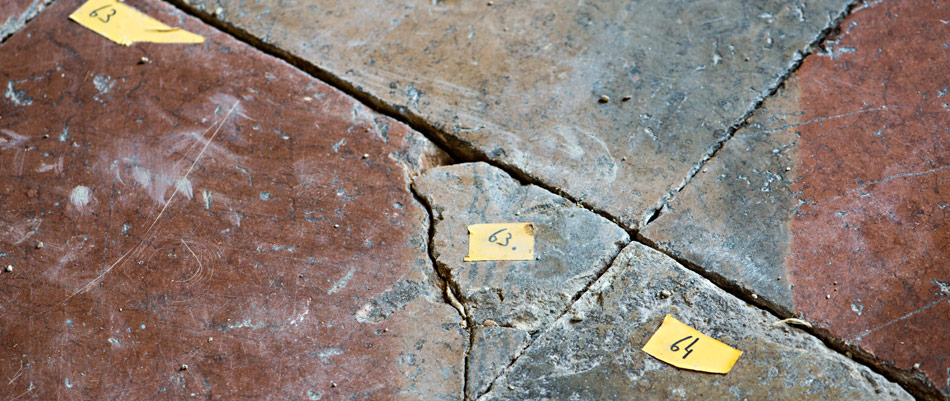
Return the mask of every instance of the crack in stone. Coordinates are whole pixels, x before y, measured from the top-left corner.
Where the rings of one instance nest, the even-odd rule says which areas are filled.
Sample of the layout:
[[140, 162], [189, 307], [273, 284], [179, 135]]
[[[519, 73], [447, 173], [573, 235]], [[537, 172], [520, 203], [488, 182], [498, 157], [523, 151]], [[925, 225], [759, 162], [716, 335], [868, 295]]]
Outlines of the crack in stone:
[[467, 330], [469, 337], [469, 342], [463, 360], [462, 399], [467, 400], [469, 399], [467, 392], [468, 384], [468, 367], [469, 357], [473, 346], [474, 336], [474, 326], [469, 315], [463, 305], [454, 294], [460, 292], [456, 283], [442, 271], [433, 252], [433, 244], [435, 232], [435, 221], [436, 217], [432, 210], [431, 206], [426, 199], [419, 194], [410, 182], [409, 188], [416, 202], [422, 205], [428, 216], [428, 220], [429, 224], [426, 243], [426, 253], [429, 258], [436, 276], [435, 284], [440, 289], [443, 296], [443, 300], [458, 311], [464, 325], [463, 329]]
[[34, 0], [33, 2], [18, 18], [10, 17], [5, 21], [0, 21], [0, 45], [16, 33], [21, 30], [45, 8], [53, 4], [56, 0]]
[[862, 0], [853, 0], [833, 19], [801, 50], [796, 51], [793, 55], [791, 61], [785, 70], [765, 91], [761, 92], [753, 104], [728, 127], [723, 134], [707, 151], [703, 158], [693, 166], [682, 181], [676, 187], [660, 198], [652, 208], [648, 209], [641, 219], [641, 227], [644, 227], [659, 217], [676, 195], [684, 189], [711, 159], [717, 156], [726, 143], [735, 136], [738, 131], [747, 125], [749, 120], [761, 107], [768, 98], [773, 97], [791, 76], [797, 72], [806, 58], [821, 50], [821, 46], [825, 39], [840, 29], [841, 22], [851, 14]]
[[632, 240], [623, 244], [616, 253], [605, 266], [603, 270], [597, 273], [595, 278], [588, 283], [581, 291], [578, 291], [572, 299], [568, 307], [550, 323], [533, 335], [529, 342], [523, 347], [519, 351], [508, 365], [504, 368], [500, 374], [496, 376], [483, 394], [477, 400], [481, 399], [486, 395], [490, 393], [495, 384], [500, 379], [507, 376], [510, 372], [512, 368], [524, 354], [527, 349], [531, 347], [537, 339], [541, 337], [554, 326], [556, 322], [573, 310], [574, 306], [590, 289], [594, 284], [600, 281], [613, 266], [616, 260]]
[[635, 231], [627, 227], [618, 219], [607, 212], [568, 194], [544, 182], [518, 167], [493, 159], [470, 143], [458, 138], [445, 135], [451, 128], [437, 126], [405, 107], [391, 105], [361, 87], [347, 81], [288, 51], [284, 50], [253, 35], [246, 30], [217, 19], [212, 13], [189, 4], [186, 0], [164, 0], [180, 10], [264, 53], [284, 61], [354, 98], [376, 112], [400, 122], [420, 133], [446, 153], [457, 163], [474, 162], [484, 162], [502, 170], [523, 184], [535, 185], [568, 200], [589, 211], [612, 222], [633, 236]]
[[[182, 0], [164, 0], [182, 11], [264, 53], [284, 61], [354, 98], [376, 112], [400, 122], [423, 135], [452, 158], [455, 164], [467, 162], [483, 162], [500, 169], [518, 181], [542, 188], [610, 221], [627, 232], [632, 239], [669, 256], [681, 264], [696, 272], [731, 295], [778, 317], [789, 317], [790, 313], [784, 313], [775, 305], [770, 305], [761, 298], [753, 299], [749, 290], [724, 285], [725, 280], [718, 280], [706, 271], [674, 255], [669, 254], [612, 215], [541, 181], [515, 166], [494, 160], [471, 144], [456, 138], [447, 137], [441, 129], [408, 109], [391, 105], [360, 87], [356, 86], [302, 58], [256, 37], [245, 30], [222, 21], [207, 11], [195, 7]], [[825, 39], [840, 28], [840, 23], [856, 9], [862, 0], [852, 0], [804, 49], [795, 53], [788, 67], [756, 100], [753, 105], [726, 129], [722, 137], [710, 147], [706, 154], [688, 173], [678, 186], [663, 197], [650, 209], [645, 212], [641, 221], [642, 227], [659, 217], [668, 204], [723, 147], [761, 106], [767, 98], [772, 97], [801, 66], [805, 58], [815, 53]], [[936, 389], [929, 387], [923, 379], [908, 378], [859, 348], [834, 339], [830, 332], [819, 329], [807, 329], [808, 333], [815, 336], [831, 349], [848, 356], [855, 355], [854, 360], [900, 385], [918, 399], [940, 399]], [[430, 218], [429, 241], [426, 245], [438, 277], [447, 288], [451, 282], [444, 278], [432, 254], [431, 241], [434, 234], [434, 217], [428, 204], [413, 190], [413, 196], [425, 206]], [[474, 326], [462, 307], [461, 313], [470, 336], [469, 348], [465, 356], [465, 375], [463, 382], [463, 394], [467, 385], [467, 366], [474, 336]], [[491, 384], [488, 391], [499, 379], [507, 374], [533, 340], [516, 357]], [[571, 306], [596, 282], [608, 271], [613, 260], [603, 272], [572, 300]], [[550, 329], [549, 325], [538, 333]], [[567, 308], [561, 316], [572, 309]]]

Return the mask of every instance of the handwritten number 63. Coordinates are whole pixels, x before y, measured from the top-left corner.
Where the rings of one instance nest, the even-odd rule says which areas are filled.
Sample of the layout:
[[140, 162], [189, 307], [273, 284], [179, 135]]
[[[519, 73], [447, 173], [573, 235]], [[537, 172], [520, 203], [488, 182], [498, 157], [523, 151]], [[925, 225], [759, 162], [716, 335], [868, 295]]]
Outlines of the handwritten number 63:
[[506, 228], [495, 232], [489, 236], [488, 241], [492, 243], [495, 243], [501, 246], [507, 246], [512, 236], [511, 232], [505, 233], [508, 236], [504, 238], [504, 243], [501, 243], [498, 239], [497, 235], [508, 229]]
[[[98, 18], [102, 23], [108, 23], [111, 17], [111, 16], [115, 15], [117, 11], [110, 5], [105, 6], [101, 7], [90, 12], [89, 16], [94, 18]], [[110, 13], [106, 14], [105, 13], [101, 14], [99, 12], [104, 10], [108, 8]]]
[[[684, 338], [677, 341], [671, 345], [670, 350], [676, 352], [680, 350], [679, 344], [693, 337], [692, 336], [688, 336]], [[698, 337], [682, 349], [686, 351], [682, 358], [684, 359], [693, 351], [692, 346], [698, 341]]]

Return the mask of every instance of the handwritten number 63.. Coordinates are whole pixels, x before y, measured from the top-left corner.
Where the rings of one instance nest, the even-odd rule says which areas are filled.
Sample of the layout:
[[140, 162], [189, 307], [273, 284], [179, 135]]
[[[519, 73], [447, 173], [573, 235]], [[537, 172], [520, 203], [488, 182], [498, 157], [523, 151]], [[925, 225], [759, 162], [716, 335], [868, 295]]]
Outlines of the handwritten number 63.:
[[512, 233], [504, 233], [508, 236], [504, 239], [504, 243], [499, 242], [498, 239], [497, 235], [502, 232], [507, 230], [506, 228], [495, 232], [489, 236], [488, 241], [489, 239], [489, 242], [495, 243], [501, 246], [507, 246], [509, 242], [512, 237]]
[[[684, 359], [693, 351], [691, 348], [698, 340], [698, 336], [688, 345], [683, 348], [686, 352], [682, 358]], [[684, 338], [677, 341], [671, 345], [670, 350], [676, 352], [680, 350], [678, 344], [691, 338], [693, 336], [688, 336]]]
[[[90, 12], [89, 16], [92, 17], [97, 18], [104, 23], [108, 23], [111, 17], [111, 16], [115, 15], [117, 11], [110, 5], [106, 5]], [[111, 13], [105, 14], [100, 15], [99, 12], [108, 8]]]

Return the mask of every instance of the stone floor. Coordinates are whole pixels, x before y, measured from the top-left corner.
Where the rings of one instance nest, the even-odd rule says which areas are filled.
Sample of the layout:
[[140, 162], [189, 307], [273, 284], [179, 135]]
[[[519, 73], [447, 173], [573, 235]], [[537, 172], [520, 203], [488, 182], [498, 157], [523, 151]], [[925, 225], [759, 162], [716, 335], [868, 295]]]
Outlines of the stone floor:
[[[130, 0], [126, 3], [163, 22], [204, 36], [204, 44], [117, 44], [67, 19], [85, 0], [13, 0], [0, 3], [0, 267], [0, 341], [0, 399], [520, 400], [525, 399], [907, 399], [950, 400], [950, 213], [950, 43], [950, 4], [934, 1], [762, 0], [523, 2], [266, 0]], [[744, 353], [725, 375], [678, 369], [641, 351], [667, 314]], [[535, 229], [535, 260], [465, 262], [470, 223], [533, 222]]]

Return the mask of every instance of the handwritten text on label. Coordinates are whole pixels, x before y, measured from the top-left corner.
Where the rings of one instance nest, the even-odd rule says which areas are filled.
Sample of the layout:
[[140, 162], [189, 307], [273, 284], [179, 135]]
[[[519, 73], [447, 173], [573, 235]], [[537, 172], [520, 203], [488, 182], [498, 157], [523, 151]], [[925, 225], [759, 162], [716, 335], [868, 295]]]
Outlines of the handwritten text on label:
[[663, 361], [680, 368], [713, 373], [725, 373], [729, 372], [740, 356], [742, 352], [699, 332], [675, 319], [670, 315], [666, 315], [660, 327], [643, 347], [643, 351]]

